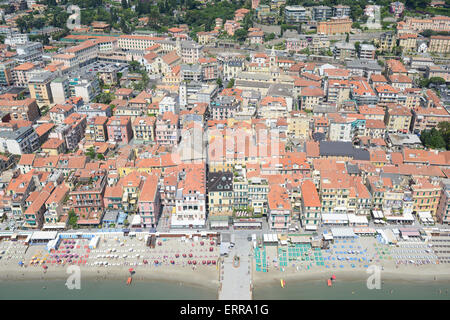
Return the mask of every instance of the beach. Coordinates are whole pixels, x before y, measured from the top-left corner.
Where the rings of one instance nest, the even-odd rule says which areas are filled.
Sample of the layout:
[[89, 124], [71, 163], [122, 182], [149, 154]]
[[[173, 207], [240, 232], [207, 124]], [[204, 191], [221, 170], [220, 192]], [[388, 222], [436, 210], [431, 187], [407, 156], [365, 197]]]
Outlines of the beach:
[[132, 238], [108, 234], [103, 236], [97, 248], [88, 249], [88, 239], [64, 239], [56, 250], [48, 251], [45, 245], [33, 245], [27, 246], [21, 241], [0, 241], [0, 252], [3, 256], [0, 260], [0, 281], [42, 281], [67, 280], [72, 273], [67, 273], [68, 267], [73, 266], [79, 267], [81, 281], [94, 282], [114, 281], [122, 283], [125, 287], [128, 278], [132, 277], [132, 283], [157, 281], [161, 282], [201, 287], [214, 292], [216, 299], [219, 280], [219, 264], [218, 249], [213, 240], [206, 241], [196, 240], [183, 241], [179, 238], [161, 239], [154, 248], [146, 246], [143, 238], [137, 237]]
[[[279, 280], [285, 280], [286, 288], [290, 286], [301, 288], [304, 283], [314, 283], [325, 290], [329, 289], [326, 281], [334, 275], [336, 279], [332, 284], [347, 282], [357, 283], [368, 291], [366, 284], [368, 278], [374, 274], [372, 269], [375, 265], [379, 271], [379, 277], [381, 285], [388, 284], [393, 288], [400, 283], [404, 286], [411, 285], [419, 285], [436, 288], [450, 288], [450, 267], [444, 263], [440, 263], [436, 256], [425, 243], [419, 242], [402, 243], [397, 246], [390, 246], [381, 244], [374, 238], [361, 238], [356, 240], [337, 241], [327, 250], [317, 250], [305, 245], [290, 248], [272, 247], [255, 248], [252, 278], [255, 300], [259, 297], [268, 298], [274, 297], [269, 291], [274, 290], [284, 296]], [[258, 291], [266, 293], [258, 295]], [[333, 298], [339, 299], [339, 295]]]

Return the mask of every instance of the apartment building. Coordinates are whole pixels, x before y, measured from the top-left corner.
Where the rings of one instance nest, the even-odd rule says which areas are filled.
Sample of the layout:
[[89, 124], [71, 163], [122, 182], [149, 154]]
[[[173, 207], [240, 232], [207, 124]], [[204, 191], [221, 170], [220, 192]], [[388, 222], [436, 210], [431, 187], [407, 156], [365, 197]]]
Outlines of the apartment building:
[[351, 13], [351, 9], [349, 6], [343, 5], [335, 5], [337, 6], [333, 6], [333, 17], [341, 18], [345, 17], [349, 17]]
[[323, 90], [321, 88], [313, 87], [307, 87], [303, 89], [302, 90], [300, 98], [300, 104], [302, 109], [309, 110], [313, 110], [315, 106], [317, 106], [321, 104], [324, 100], [325, 95]]
[[98, 170], [91, 173], [88, 178], [80, 177], [76, 180], [78, 185], [69, 193], [70, 202], [68, 203], [78, 217], [77, 224], [89, 226], [90, 225], [96, 225], [100, 224], [104, 213], [104, 201], [103, 201], [106, 183], [107, 181], [106, 176], [106, 172], [102, 170]]
[[210, 215], [221, 215], [232, 216], [233, 212], [234, 204], [233, 179], [233, 173], [228, 171], [229, 172], [210, 172], [208, 175], [208, 180], [207, 187], [209, 203], [208, 206]]
[[0, 152], [4, 153], [8, 153], [16, 155], [26, 154], [31, 153], [35, 151], [39, 148], [39, 137], [35, 131], [32, 127], [21, 127], [14, 130], [4, 130], [0, 131]]
[[385, 117], [384, 122], [385, 120], [386, 128], [389, 133], [408, 133], [411, 124], [412, 116], [411, 111], [402, 105], [398, 105], [394, 104], [395, 105], [389, 105], [386, 109]]
[[321, 21], [317, 23], [317, 34], [331, 35], [338, 34], [347, 33], [351, 32], [352, 20], [348, 18], [332, 18], [329, 20], [325, 21]]
[[37, 120], [40, 116], [40, 111], [35, 99], [27, 98], [23, 100], [0, 100], [0, 111], [3, 113], [10, 114], [12, 120], [16, 120], [33, 121]]
[[92, 117], [87, 119], [87, 124], [85, 132], [85, 135], [86, 141], [105, 142], [108, 140], [107, 127], [108, 117], [102, 116], [98, 116], [96, 117]]
[[284, 232], [288, 231], [291, 222], [292, 208], [287, 189], [279, 185], [272, 185], [268, 194], [268, 223], [271, 230]]
[[171, 217], [171, 228], [188, 228], [195, 229], [204, 227], [206, 223], [206, 179], [205, 164], [199, 164], [197, 165], [188, 165], [180, 174], [180, 180], [178, 184], [175, 199], [175, 211]]
[[315, 185], [312, 180], [304, 180], [301, 185], [301, 222], [303, 227], [310, 226], [316, 226], [320, 225], [321, 221], [321, 203], [319, 195]]
[[86, 115], [76, 113], [72, 113], [63, 121], [65, 122], [57, 127], [50, 133], [49, 138], [55, 138], [64, 140], [68, 149], [73, 150], [77, 148], [79, 143], [84, 137], [87, 121]]
[[312, 19], [316, 21], [325, 21], [332, 17], [333, 15], [333, 9], [330, 7], [320, 5], [322, 6], [316, 6], [312, 7]]
[[28, 78], [28, 86], [30, 93], [31, 98], [36, 100], [37, 104], [42, 105], [49, 105], [53, 103], [53, 99], [52, 92], [50, 86], [51, 81], [54, 79], [54, 75], [48, 71], [43, 72], [35, 73]]
[[426, 30], [430, 30], [438, 32], [446, 32], [450, 31], [450, 17], [446, 16], [437, 16], [427, 19], [422, 19], [411, 17], [407, 17], [404, 24], [404, 29], [408, 29], [413, 30], [419, 32]]
[[442, 189], [441, 196], [439, 200], [438, 208], [436, 214], [436, 218], [439, 223], [448, 225], [450, 222], [450, 179], [443, 179], [440, 185]]
[[158, 176], [154, 175], [148, 175], [145, 179], [144, 183], [140, 192], [138, 203], [138, 213], [141, 218], [141, 223], [145, 228], [148, 227], [155, 228], [158, 222], [160, 216], [161, 210], [161, 202], [159, 186], [158, 181]]
[[146, 116], [142, 116], [140, 117], [136, 117], [134, 120], [132, 125], [133, 133], [134, 138], [138, 140], [149, 141], [154, 141], [155, 139], [155, 128], [156, 118], [154, 117]]
[[450, 36], [431, 36], [429, 45], [428, 50], [429, 52], [446, 54], [450, 52]]
[[176, 146], [180, 138], [179, 116], [171, 112], [165, 112], [164, 114], [157, 117], [155, 131], [156, 138], [156, 142], [163, 145], [167, 145]]
[[306, 9], [304, 7], [300, 6], [286, 6], [284, 10], [285, 20], [287, 24], [296, 24], [307, 21]]
[[416, 213], [423, 212], [430, 212], [433, 218], [435, 218], [441, 196], [441, 192], [442, 188], [437, 180], [431, 180], [427, 178], [424, 177], [420, 178], [415, 178], [413, 183], [415, 183], [411, 186], [412, 192], [412, 197], [414, 205], [413, 209]]
[[131, 126], [131, 121], [130, 117], [126, 116], [113, 116], [108, 120], [107, 124], [108, 140], [112, 142], [123, 143], [128, 143], [133, 137], [133, 132]]

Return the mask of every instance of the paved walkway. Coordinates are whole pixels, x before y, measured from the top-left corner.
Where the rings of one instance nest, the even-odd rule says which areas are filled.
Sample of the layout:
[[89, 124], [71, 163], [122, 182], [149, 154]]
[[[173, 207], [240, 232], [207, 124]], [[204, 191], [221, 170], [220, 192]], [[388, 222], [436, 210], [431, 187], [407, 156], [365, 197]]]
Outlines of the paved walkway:
[[[222, 264], [220, 277], [221, 289], [219, 292], [219, 300], [252, 300], [251, 283], [251, 258], [249, 255], [251, 251], [251, 243], [247, 239], [247, 234], [236, 234], [236, 246], [230, 251], [229, 256], [225, 258]], [[233, 266], [233, 260], [235, 255], [239, 256], [240, 260], [240, 264], [237, 268]]]

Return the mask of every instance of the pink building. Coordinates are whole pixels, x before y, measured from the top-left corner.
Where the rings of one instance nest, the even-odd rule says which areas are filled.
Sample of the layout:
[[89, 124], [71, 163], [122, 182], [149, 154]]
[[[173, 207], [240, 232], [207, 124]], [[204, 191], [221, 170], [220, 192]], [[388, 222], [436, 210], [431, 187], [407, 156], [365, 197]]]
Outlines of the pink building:
[[108, 120], [107, 127], [108, 137], [109, 141], [113, 142], [124, 143], [128, 143], [132, 139], [133, 135], [132, 130], [131, 121], [129, 116], [113, 116]]
[[138, 211], [141, 217], [141, 222], [144, 227], [156, 227], [159, 218], [160, 212], [160, 195], [158, 183], [158, 177], [155, 175], [149, 175], [146, 179], [143, 185], [138, 202]]
[[290, 39], [286, 39], [286, 48], [289, 52], [290, 51], [298, 52], [308, 47], [308, 42], [305, 37], [305, 39], [289, 38]]
[[156, 137], [156, 141], [163, 145], [177, 145], [178, 141], [180, 137], [179, 120], [179, 116], [170, 111], [163, 114], [159, 116], [156, 122], [156, 131], [155, 129]]
[[240, 29], [241, 28], [240, 24], [232, 20], [227, 20], [224, 26], [224, 28], [228, 35], [233, 36], [236, 30]]
[[260, 4], [260, 0], [252, 0], [252, 9], [256, 9], [259, 5]]
[[404, 10], [405, 7], [403, 3], [398, 1], [394, 2], [393, 1], [390, 5], [390, 12], [396, 15], [397, 17], [401, 15]]

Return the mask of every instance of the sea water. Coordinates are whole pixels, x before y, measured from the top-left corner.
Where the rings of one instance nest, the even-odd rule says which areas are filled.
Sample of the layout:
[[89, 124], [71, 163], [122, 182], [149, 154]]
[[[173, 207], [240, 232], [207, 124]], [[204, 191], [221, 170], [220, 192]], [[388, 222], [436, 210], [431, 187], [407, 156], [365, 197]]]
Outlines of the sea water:
[[382, 284], [380, 289], [368, 289], [365, 281], [341, 281], [335, 280], [332, 287], [328, 287], [325, 280], [319, 281], [315, 281], [287, 282], [285, 288], [281, 288], [280, 284], [267, 285], [259, 286], [255, 285], [252, 297], [256, 300], [361, 300], [426, 300], [430, 299], [435, 300], [441, 299], [446, 300], [450, 299], [450, 282], [410, 282], [386, 281]]
[[91, 281], [81, 281], [80, 289], [75, 289], [69, 290], [65, 285], [65, 280], [37, 280], [31, 281], [22, 280], [18, 281], [4, 281], [0, 282], [0, 300], [10, 299], [29, 300], [39, 299], [46, 300], [58, 299], [67, 300], [87, 299], [88, 300], [191, 300], [206, 300], [217, 296], [217, 290], [210, 288], [191, 286], [174, 282], [140, 281], [135, 280], [131, 285], [126, 285], [124, 281], [113, 280]]

